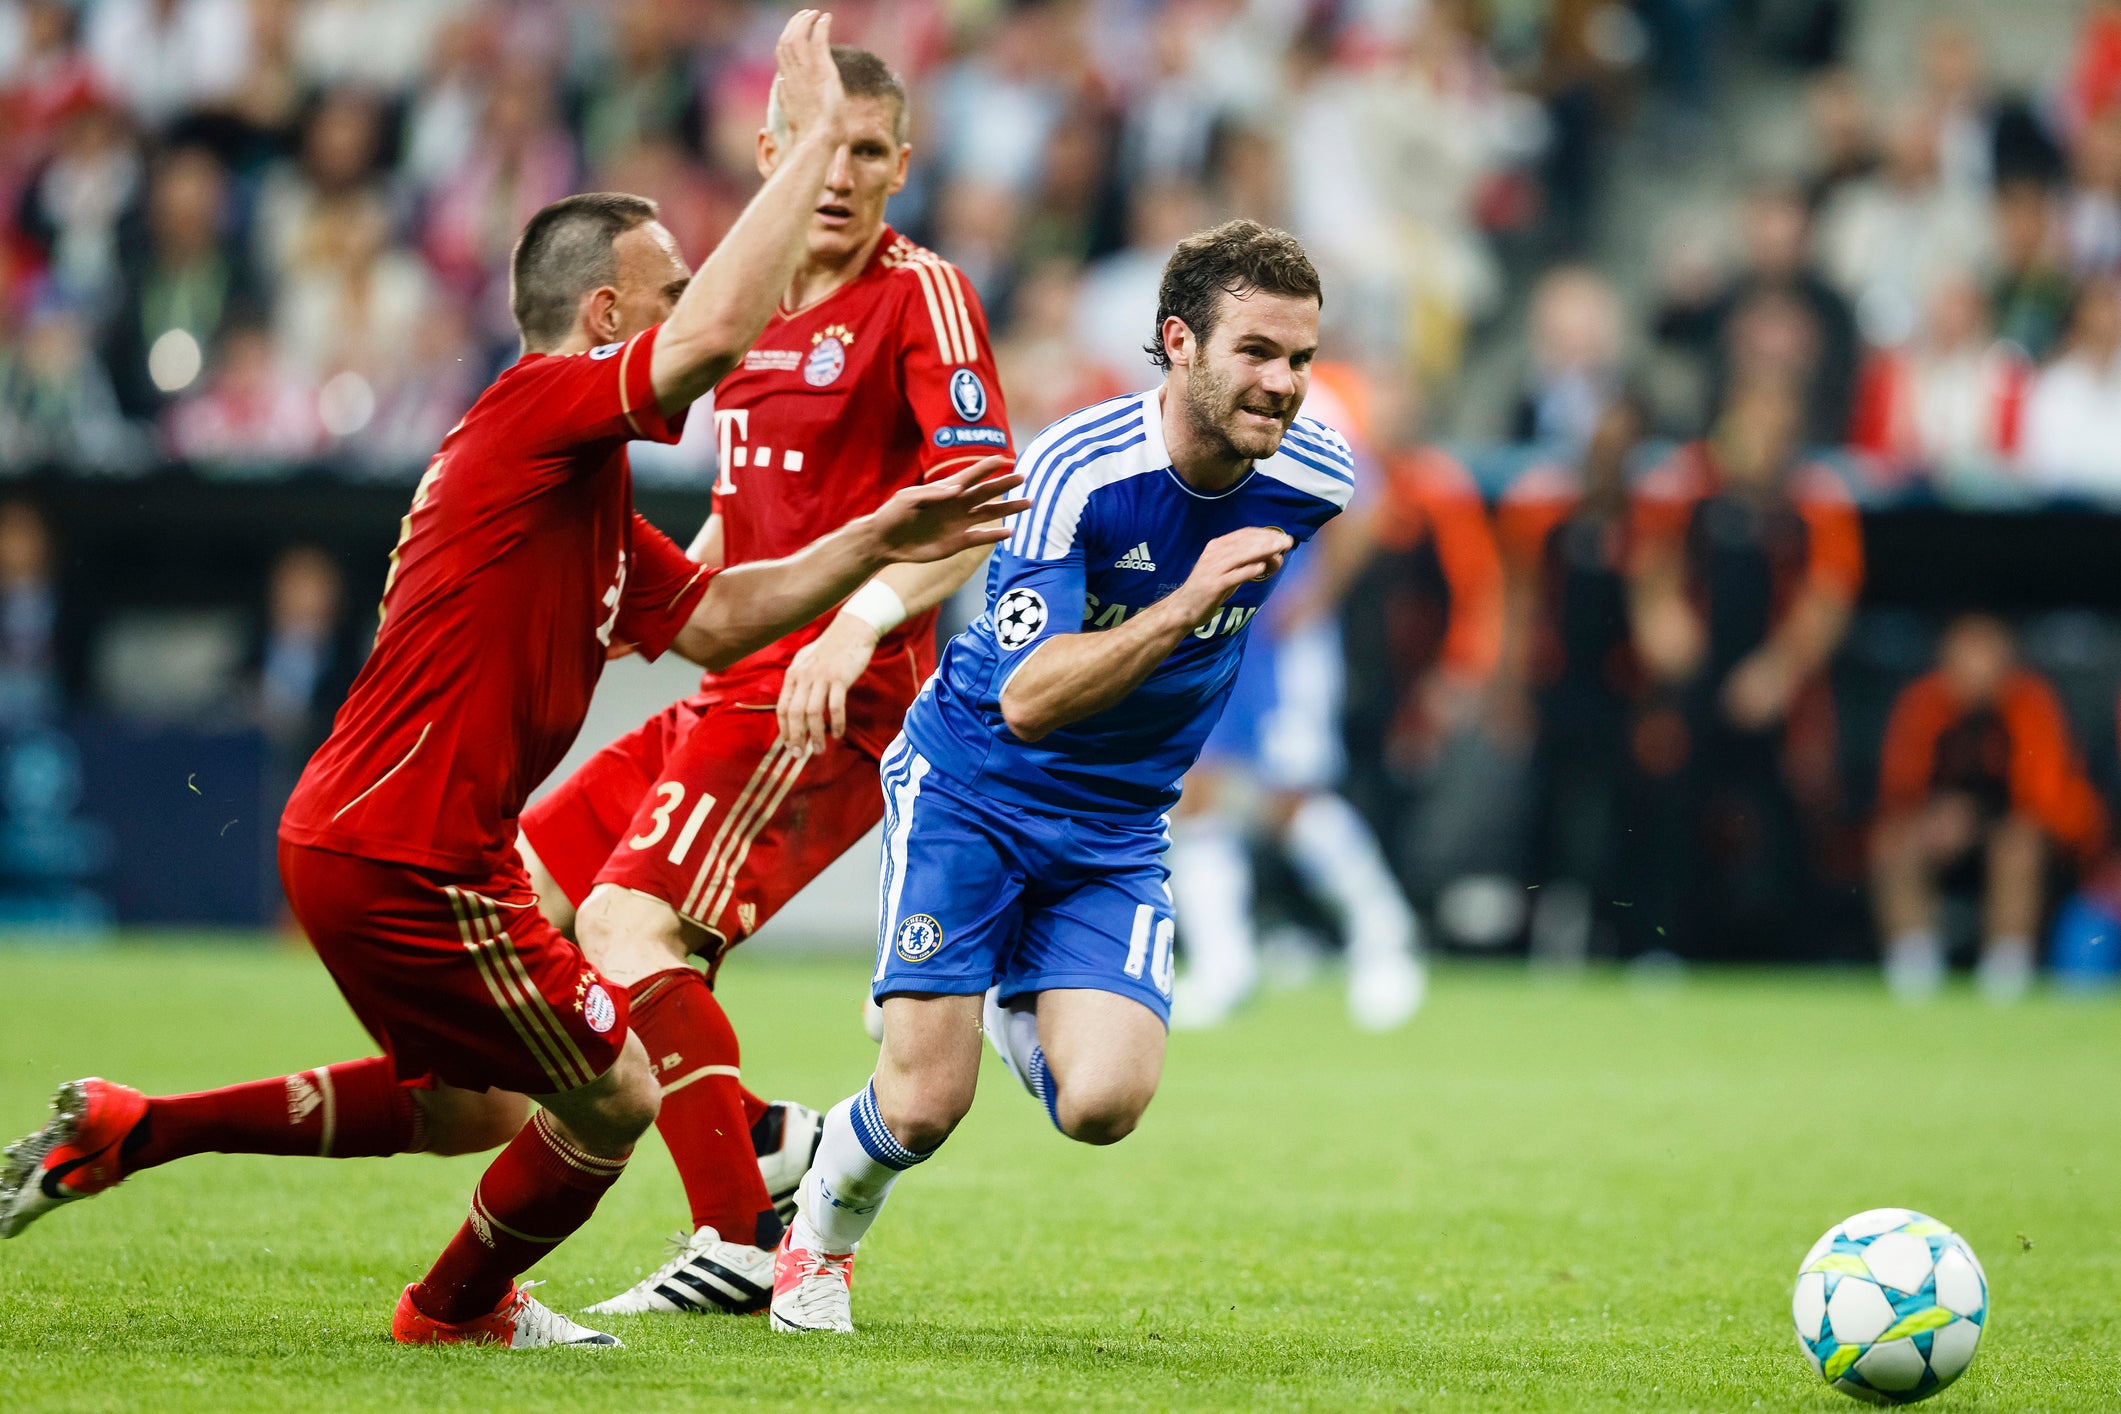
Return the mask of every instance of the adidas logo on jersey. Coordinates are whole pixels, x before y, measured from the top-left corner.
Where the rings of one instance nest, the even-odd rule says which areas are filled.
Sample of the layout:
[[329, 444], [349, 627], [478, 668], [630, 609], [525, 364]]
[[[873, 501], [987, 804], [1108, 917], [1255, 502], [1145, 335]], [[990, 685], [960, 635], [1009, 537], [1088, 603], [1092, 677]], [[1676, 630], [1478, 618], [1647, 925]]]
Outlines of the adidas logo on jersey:
[[1143, 571], [1155, 571], [1157, 567], [1146, 542], [1142, 542], [1121, 557], [1115, 564], [1115, 568]]

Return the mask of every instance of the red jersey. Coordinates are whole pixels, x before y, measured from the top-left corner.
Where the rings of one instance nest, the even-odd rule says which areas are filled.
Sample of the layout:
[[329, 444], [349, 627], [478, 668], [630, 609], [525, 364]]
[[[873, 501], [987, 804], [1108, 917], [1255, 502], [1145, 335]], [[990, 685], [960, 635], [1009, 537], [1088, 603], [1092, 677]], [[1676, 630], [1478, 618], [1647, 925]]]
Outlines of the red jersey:
[[[720, 471], [713, 493], [726, 566], [787, 555], [879, 506], [898, 490], [986, 456], [1013, 452], [983, 312], [975, 292], [954, 267], [886, 227], [869, 262], [854, 279], [802, 311], [777, 310], [743, 362], [717, 386], [714, 402]], [[935, 610], [911, 617], [881, 641], [869, 669], [849, 692], [849, 738], [879, 756], [935, 663]], [[785, 666], [830, 623], [831, 613], [702, 682], [702, 692], [734, 692], [746, 700], [774, 701]]]
[[684, 420], [658, 411], [649, 372], [657, 326], [623, 343], [568, 357], [527, 354], [499, 377], [444, 440], [421, 480], [394, 551], [375, 648], [285, 810], [279, 836], [292, 843], [451, 872], [488, 872], [514, 854], [518, 813], [528, 794], [561, 759], [580, 727], [611, 642], [620, 638], [653, 659], [682, 628], [711, 576], [633, 510], [626, 442], [633, 437], [675, 442]]

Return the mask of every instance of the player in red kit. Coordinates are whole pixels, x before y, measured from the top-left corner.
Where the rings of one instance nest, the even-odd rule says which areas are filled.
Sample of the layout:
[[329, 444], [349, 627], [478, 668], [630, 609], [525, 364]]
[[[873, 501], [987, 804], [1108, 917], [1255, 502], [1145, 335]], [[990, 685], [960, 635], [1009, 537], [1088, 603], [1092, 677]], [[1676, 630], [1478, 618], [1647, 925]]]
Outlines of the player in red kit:
[[687, 407], [738, 361], [797, 262], [814, 193], [841, 142], [847, 115], [822, 16], [806, 10], [782, 34], [780, 87], [798, 130], [780, 181], [769, 182], [693, 282], [649, 201], [610, 193], [564, 199], [527, 224], [512, 259], [512, 297], [525, 351], [444, 440], [417, 489], [392, 561], [375, 649], [285, 811], [279, 860], [287, 899], [335, 982], [385, 1054], [202, 1094], [154, 1098], [98, 1078], [62, 1086], [51, 1124], [12, 1148], [0, 1182], [0, 1235], [12, 1236], [41, 1214], [173, 1159], [209, 1151], [345, 1156], [503, 1149], [479, 1180], [466, 1221], [425, 1277], [401, 1293], [391, 1330], [404, 1343], [617, 1344], [529, 1299], [515, 1278], [586, 1220], [655, 1115], [659, 1092], [645, 1052], [628, 1027], [629, 997], [544, 919], [513, 845], [521, 803], [576, 735], [610, 644], [622, 640], [653, 656], [670, 647], [708, 666], [733, 662], [845, 597], [887, 563], [948, 557], [987, 542], [1013, 476], [977, 481], [990, 466], [907, 492], [786, 559], [720, 571], [695, 564], [632, 510], [626, 441], [676, 439]]
[[[524, 851], [552, 915], [564, 920], [580, 904], [577, 934], [596, 966], [633, 989], [634, 1017], [667, 1096], [658, 1124], [685, 1183], [694, 1235], [663, 1267], [592, 1313], [756, 1311], [770, 1299], [778, 1201], [789, 1201], [816, 1141], [817, 1115], [792, 1103], [768, 1107], [742, 1086], [737, 1038], [710, 988], [721, 958], [877, 823], [882, 806], [877, 764], [934, 664], [936, 607], [983, 563], [984, 546], [949, 562], [888, 567], [837, 611], [703, 681], [700, 690], [604, 750], [523, 816]], [[712, 516], [692, 551], [707, 565], [738, 565], [781, 554], [894, 493], [1011, 448], [982, 309], [958, 271], [885, 225], [886, 201], [907, 179], [905, 90], [877, 56], [845, 46], [834, 51], [850, 109], [849, 142], [826, 176], [808, 235], [808, 252], [758, 341], [714, 394], [720, 465]], [[762, 175], [777, 172], [791, 140], [784, 116], [770, 109], [757, 154]]]

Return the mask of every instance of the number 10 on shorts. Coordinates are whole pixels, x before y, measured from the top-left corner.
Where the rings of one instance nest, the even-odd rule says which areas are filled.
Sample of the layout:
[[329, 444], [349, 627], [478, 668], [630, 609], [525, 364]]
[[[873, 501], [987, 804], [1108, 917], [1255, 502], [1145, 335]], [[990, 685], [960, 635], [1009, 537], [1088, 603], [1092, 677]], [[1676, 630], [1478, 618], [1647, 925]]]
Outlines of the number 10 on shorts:
[[[671, 822], [685, 795], [684, 783], [672, 780], [659, 783], [653, 790], [660, 799], [652, 814], [652, 827], [644, 833], [632, 837], [626, 842], [632, 850], [647, 850], [656, 846], [669, 832]], [[682, 866], [717, 798], [703, 791], [696, 799], [668, 853], [669, 863]]]
[[1174, 919], [1158, 916], [1150, 904], [1141, 904], [1136, 907], [1124, 971], [1127, 976], [1138, 979], [1143, 977], [1146, 963], [1150, 981], [1167, 998], [1172, 992], [1174, 968], [1173, 954]]

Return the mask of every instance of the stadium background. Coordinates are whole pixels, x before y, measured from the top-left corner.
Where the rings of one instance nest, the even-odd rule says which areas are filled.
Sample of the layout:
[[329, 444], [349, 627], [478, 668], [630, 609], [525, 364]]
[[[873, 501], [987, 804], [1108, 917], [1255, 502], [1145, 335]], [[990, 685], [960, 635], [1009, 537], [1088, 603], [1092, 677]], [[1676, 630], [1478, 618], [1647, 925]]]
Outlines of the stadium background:
[[[1808, 441], [1861, 508], [1866, 575], [1797, 805], [1802, 843], [1777, 928], [1665, 935], [1608, 910], [1596, 946], [1707, 957], [1862, 958], [1873, 954], [1861, 869], [1885, 721], [1895, 693], [1928, 667], [1941, 623], [1969, 607], [2004, 611], [2068, 709], [2075, 753], [2109, 802], [2120, 796], [2121, 578], [2111, 572], [2121, 460], [2121, 6], [2032, 0], [1942, 6], [1914, 0], [1413, 0], [993, 4], [882, 0], [840, 7], [835, 36], [885, 53], [913, 86], [916, 162], [892, 221], [958, 264], [986, 300], [1016, 431], [1144, 380], [1156, 274], [1174, 237], [1228, 213], [1284, 223], [1309, 242], [1327, 279], [1325, 356], [1368, 403], [1384, 491], [1443, 480], [1476, 490], [1495, 575], [1436, 562], [1434, 505], [1410, 493], [1398, 536], [1350, 606], [1356, 792], [1445, 945], [1523, 949], [1542, 862], [1535, 723], [1504, 631], [1480, 619], [1522, 572], [1494, 513], [1539, 477], [1578, 464], [1600, 408], [1625, 389], [1649, 409], [1632, 467], [1645, 477], [1716, 419], [1724, 390], [1757, 374], [1799, 383]], [[695, 262], [743, 203], [780, 10], [724, 1], [0, 0], [0, 923], [81, 937], [118, 925], [259, 927], [278, 917], [269, 843], [277, 806], [357, 666], [397, 522], [426, 453], [513, 350], [502, 269], [521, 219], [565, 191], [606, 186], [652, 195]], [[643, 509], [682, 538], [704, 512], [714, 453], [704, 416], [684, 445], [636, 454]], [[866, 862], [847, 862], [767, 936], [860, 945], [868, 929]], [[682, 665], [615, 664], [578, 753], [685, 688]]]

